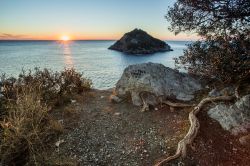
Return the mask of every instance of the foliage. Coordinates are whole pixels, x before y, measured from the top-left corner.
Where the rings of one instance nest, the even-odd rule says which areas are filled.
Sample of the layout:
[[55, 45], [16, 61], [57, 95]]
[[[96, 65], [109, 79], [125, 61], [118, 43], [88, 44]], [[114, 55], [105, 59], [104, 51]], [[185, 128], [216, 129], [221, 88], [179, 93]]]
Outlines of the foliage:
[[17, 95], [18, 100], [9, 102], [6, 106], [7, 114], [4, 119], [1, 123], [2, 132], [1, 133], [1, 138], [0, 153], [1, 163], [8, 165], [13, 165], [11, 164], [19, 165], [23, 165], [26, 163], [32, 163], [36, 166], [42, 156], [39, 156], [39, 152], [45, 148], [44, 146], [53, 136], [61, 132], [54, 127], [57, 122], [52, 120], [47, 112], [49, 111], [48, 107], [40, 102], [40, 96], [36, 94], [32, 87], [28, 89], [23, 89], [22, 93]]
[[30, 71], [26, 73], [23, 71], [18, 78], [7, 78], [3, 75], [0, 82], [1, 92], [4, 96], [4, 98], [0, 98], [0, 109], [1, 113], [0, 120], [0, 162], [5, 165], [48, 165], [55, 161], [49, 161], [51, 156], [46, 156], [47, 151], [50, 146], [51, 141], [55, 139], [63, 130], [61, 123], [54, 119], [51, 114], [52, 108], [59, 104], [63, 104], [65, 100], [70, 98], [73, 95], [79, 93], [83, 93], [91, 87], [91, 81], [82, 77], [82, 75], [78, 73], [73, 69], [66, 69], [61, 72], [52, 72], [46, 69], [43, 70], [35, 69], [34, 73]]
[[[249, 60], [250, 60], [250, 56], [245, 53], [240, 44], [239, 41], [234, 41], [233, 43], [229, 43], [229, 49], [227, 49], [223, 46], [226, 42], [223, 38], [215, 40], [207, 40], [204, 42], [198, 41], [188, 46], [188, 49], [184, 51], [184, 55], [179, 57], [175, 59], [177, 66], [181, 66], [188, 70], [191, 73], [196, 73], [208, 77], [210, 77], [227, 82], [236, 82], [241, 79], [245, 79], [249, 74], [250, 69], [250, 65]], [[250, 40], [249, 43], [250, 45]]]
[[17, 79], [13, 78], [8, 78], [2, 77], [2, 82], [4, 91], [3, 92], [4, 96], [5, 96], [9, 99], [17, 99], [16, 95], [22, 91], [24, 87], [33, 87], [35, 91], [39, 92], [41, 97], [42, 102], [44, 102], [52, 106], [62, 104], [68, 101], [71, 94], [77, 93], [81, 93], [85, 90], [91, 89], [92, 83], [90, 80], [85, 78], [79, 73], [74, 70], [76, 69], [66, 69], [61, 72], [53, 72], [47, 69], [41, 70], [36, 67], [34, 72], [30, 71], [27, 72], [23, 71], [22, 72]]
[[232, 34], [233, 35], [239, 33], [241, 34], [249, 32], [250, 18], [250, 0], [178, 0], [174, 5], [168, 12], [166, 17], [171, 23], [171, 30], [177, 33], [184, 31], [192, 31], [197, 33], [202, 36], [223, 36]]
[[193, 73], [213, 77], [225, 82], [234, 82], [244, 78], [249, 77], [250, 69], [250, 0], [222, 0], [218, 1], [208, 0], [179, 0], [170, 8], [166, 17], [171, 23], [170, 30], [177, 34], [181, 32], [194, 32], [201, 36], [204, 40], [192, 43], [181, 57], [176, 60], [177, 67], [184, 67]]

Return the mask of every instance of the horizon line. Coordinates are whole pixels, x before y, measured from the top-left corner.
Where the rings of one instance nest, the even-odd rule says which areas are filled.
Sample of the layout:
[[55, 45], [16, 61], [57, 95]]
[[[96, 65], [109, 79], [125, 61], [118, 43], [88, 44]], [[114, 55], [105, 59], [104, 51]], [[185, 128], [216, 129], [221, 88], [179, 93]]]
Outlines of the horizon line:
[[[62, 41], [64, 40], [50, 39], [0, 39], [0, 41]], [[117, 41], [120, 39], [75, 39], [71, 40], [66, 41], [68, 42], [73, 41]], [[191, 40], [187, 39], [189, 40], [181, 39], [182, 40], [178, 39], [165, 39], [161, 41], [198, 41], [196, 40]]]

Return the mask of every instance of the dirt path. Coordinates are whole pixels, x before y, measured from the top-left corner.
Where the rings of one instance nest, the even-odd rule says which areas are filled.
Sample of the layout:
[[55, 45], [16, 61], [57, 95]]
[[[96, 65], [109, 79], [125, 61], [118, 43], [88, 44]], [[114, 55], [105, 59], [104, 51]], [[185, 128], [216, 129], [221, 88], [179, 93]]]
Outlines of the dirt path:
[[[80, 99], [85, 101], [74, 103], [84, 103], [77, 106], [82, 109], [79, 114], [78, 124], [67, 131], [61, 138], [65, 141], [60, 148], [60, 152], [77, 160], [82, 165], [127, 165], [131, 166], [142, 165], [151, 165], [156, 162], [157, 159], [168, 153], [173, 153], [176, 144], [186, 131], [188, 124], [187, 117], [189, 112], [181, 111], [172, 112], [164, 108], [164, 110], [152, 111], [143, 113], [139, 112], [140, 108], [136, 107], [129, 103], [113, 104], [109, 102], [110, 91], [94, 91], [87, 95], [91, 97]], [[169, 143], [164, 142], [169, 139]], [[168, 149], [166, 145], [171, 145]]]
[[[157, 160], [165, 155], [173, 154], [178, 142], [187, 132], [189, 125], [188, 116], [189, 110], [177, 110], [171, 111], [167, 106], [160, 109], [143, 113], [139, 112], [139, 108], [134, 106], [130, 103], [126, 103], [114, 104], [109, 102], [109, 96], [112, 91], [105, 91], [93, 90], [85, 96], [78, 98], [76, 103], [72, 103], [71, 108], [77, 109], [78, 113], [71, 117], [65, 114], [65, 122], [67, 127], [65, 132], [59, 139], [66, 141], [61, 144], [59, 153], [78, 161], [79, 165], [112, 165], [144, 166], [153, 165]], [[237, 143], [237, 139], [226, 132], [223, 132], [219, 125], [215, 122], [206, 119], [206, 116], [201, 116], [202, 121], [201, 126], [202, 129], [195, 142], [195, 150], [189, 149], [190, 153], [186, 159], [172, 162], [172, 165], [241, 165], [250, 162], [249, 155], [250, 157], [249, 149], [245, 149]], [[239, 152], [236, 155], [235, 148]], [[236, 143], [236, 146], [231, 145]]]

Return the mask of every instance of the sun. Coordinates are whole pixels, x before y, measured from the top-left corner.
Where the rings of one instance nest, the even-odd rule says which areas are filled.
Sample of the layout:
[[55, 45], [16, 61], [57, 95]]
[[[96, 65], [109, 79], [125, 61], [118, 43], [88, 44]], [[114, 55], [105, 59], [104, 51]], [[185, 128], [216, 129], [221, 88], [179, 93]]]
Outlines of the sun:
[[61, 37], [61, 40], [64, 41], [69, 41], [70, 39], [70, 37], [65, 35]]

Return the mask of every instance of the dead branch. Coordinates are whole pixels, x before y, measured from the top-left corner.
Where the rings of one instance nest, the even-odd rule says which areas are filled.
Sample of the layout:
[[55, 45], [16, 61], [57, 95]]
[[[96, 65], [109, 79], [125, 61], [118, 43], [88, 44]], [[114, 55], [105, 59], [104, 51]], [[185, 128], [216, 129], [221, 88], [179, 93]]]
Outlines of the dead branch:
[[191, 145], [193, 142], [193, 141], [197, 135], [200, 125], [197, 117], [196, 116], [198, 113], [206, 103], [220, 101], [229, 101], [234, 99], [236, 97], [232, 96], [221, 96], [217, 97], [209, 97], [202, 100], [201, 101], [189, 114], [190, 127], [188, 132], [184, 138], [178, 143], [177, 149], [175, 154], [166, 158], [154, 165], [157, 166], [161, 166], [161, 165], [177, 158], [181, 156], [184, 157], [186, 157], [187, 149], [187, 145]]

